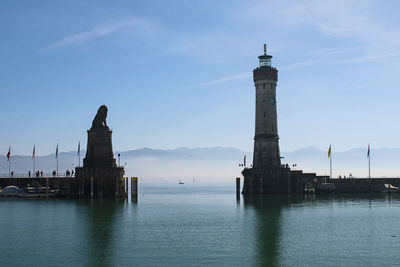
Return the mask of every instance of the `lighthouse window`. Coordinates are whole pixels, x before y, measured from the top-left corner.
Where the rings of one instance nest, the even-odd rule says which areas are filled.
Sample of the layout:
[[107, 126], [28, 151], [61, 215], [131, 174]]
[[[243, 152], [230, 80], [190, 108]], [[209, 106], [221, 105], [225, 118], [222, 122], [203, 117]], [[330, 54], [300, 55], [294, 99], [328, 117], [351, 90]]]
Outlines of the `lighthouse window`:
[[263, 89], [265, 89], [265, 83], [263, 83]]
[[263, 116], [264, 114], [264, 119], [266, 117], [266, 113], [264, 112]]

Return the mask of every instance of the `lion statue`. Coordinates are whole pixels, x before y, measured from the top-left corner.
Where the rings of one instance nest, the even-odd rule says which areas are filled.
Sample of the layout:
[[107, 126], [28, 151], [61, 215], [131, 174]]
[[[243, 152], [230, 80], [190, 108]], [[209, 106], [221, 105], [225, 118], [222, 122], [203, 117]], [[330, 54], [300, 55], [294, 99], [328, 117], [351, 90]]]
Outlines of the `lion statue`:
[[107, 105], [103, 105], [101, 106], [100, 106], [94, 119], [92, 123], [92, 128], [96, 129], [97, 128], [108, 128], [106, 121], [107, 114], [108, 110], [106, 106]]

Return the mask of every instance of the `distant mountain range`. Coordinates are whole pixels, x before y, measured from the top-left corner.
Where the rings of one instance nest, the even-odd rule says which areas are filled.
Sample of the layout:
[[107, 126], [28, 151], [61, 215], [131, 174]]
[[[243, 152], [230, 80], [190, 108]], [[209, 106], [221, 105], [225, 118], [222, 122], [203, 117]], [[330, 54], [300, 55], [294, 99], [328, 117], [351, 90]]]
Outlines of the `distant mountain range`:
[[[252, 163], [252, 153], [233, 148], [226, 147], [192, 148], [181, 147], [176, 149], [166, 150], [144, 148], [126, 151], [115, 151], [115, 157], [118, 163], [117, 155], [119, 152], [121, 165], [126, 165], [126, 176], [140, 176], [145, 181], [163, 181], [192, 180], [194, 177], [196, 181], [228, 181], [239, 175], [242, 168], [238, 164], [243, 162], [243, 156], [247, 155], [247, 166]], [[307, 172], [316, 172], [320, 174], [329, 174], [329, 163], [327, 152], [314, 147], [307, 147], [291, 152], [282, 152], [282, 163], [288, 163], [293, 169], [301, 169]], [[334, 176], [351, 174], [357, 177], [368, 176], [368, 163], [365, 148], [355, 148], [350, 150], [332, 154]], [[389, 149], [375, 149], [371, 151], [371, 176], [400, 176], [400, 148], [391, 148]], [[12, 170], [16, 173], [26, 173], [32, 169], [33, 164], [31, 156], [12, 155]], [[60, 152], [59, 157], [59, 171], [63, 172], [74, 169], [78, 164], [78, 158], [75, 152]], [[36, 169], [49, 173], [56, 169], [56, 159], [54, 154], [36, 157]], [[3, 154], [0, 158], [0, 173], [8, 174], [8, 160]], [[81, 158], [82, 160], [86, 152], [82, 150]], [[297, 164], [296, 168], [291, 166]]]

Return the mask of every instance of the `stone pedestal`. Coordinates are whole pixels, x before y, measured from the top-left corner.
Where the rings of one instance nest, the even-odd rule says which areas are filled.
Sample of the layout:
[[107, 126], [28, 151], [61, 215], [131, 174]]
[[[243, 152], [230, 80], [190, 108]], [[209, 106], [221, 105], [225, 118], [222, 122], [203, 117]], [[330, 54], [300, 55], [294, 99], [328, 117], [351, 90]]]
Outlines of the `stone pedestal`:
[[76, 192], [79, 197], [86, 198], [91, 197], [91, 179], [93, 176], [93, 197], [97, 198], [116, 197], [125, 197], [126, 195], [123, 176], [124, 176], [124, 167], [117, 167], [115, 157], [114, 159], [112, 144], [112, 132], [105, 123], [100, 123], [95, 119], [99, 116], [96, 116], [91, 129], [88, 132], [88, 138], [86, 156], [83, 161], [83, 167], [77, 167], [75, 170], [79, 185]]
[[290, 169], [283, 167], [270, 168], [260, 169], [248, 168], [244, 169], [242, 173], [244, 177], [244, 182], [243, 189], [242, 193], [251, 195], [254, 194], [274, 194], [291, 193], [291, 187], [290, 183], [291, 179]]
[[91, 177], [93, 177], [93, 197], [96, 198], [122, 197], [126, 196], [124, 185], [124, 167], [100, 168], [94, 168], [76, 167], [76, 176], [78, 179], [79, 186], [77, 194], [78, 194], [78, 197], [85, 198], [89, 198], [91, 195]]
[[83, 162], [84, 167], [89, 168], [111, 168], [116, 167], [116, 162], [113, 155], [112, 142], [112, 131], [107, 128], [101, 129], [90, 129], [88, 132], [88, 142], [87, 147], [86, 156]]

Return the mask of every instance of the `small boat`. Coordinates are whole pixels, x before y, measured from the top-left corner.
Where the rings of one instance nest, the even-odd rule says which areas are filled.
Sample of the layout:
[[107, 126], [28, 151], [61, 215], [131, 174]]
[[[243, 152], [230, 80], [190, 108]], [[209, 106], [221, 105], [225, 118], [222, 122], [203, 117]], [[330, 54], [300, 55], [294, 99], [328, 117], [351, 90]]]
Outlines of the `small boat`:
[[319, 187], [319, 192], [331, 193], [335, 192], [335, 185], [332, 183], [321, 183]]
[[311, 183], [307, 183], [305, 186], [304, 193], [307, 194], [313, 194], [315, 193], [315, 189], [313, 187]]
[[11, 185], [13, 186], [8, 186], [1, 190], [0, 192], [0, 196], [9, 197], [11, 197], [18, 196], [18, 195], [20, 191], [20, 190], [18, 186], [15, 186]]
[[398, 193], [399, 191], [399, 187], [394, 186], [390, 184], [384, 184], [384, 186], [383, 190], [380, 191], [383, 193]]
[[178, 183], [179, 184], [184, 184], [184, 181], [183, 183], [180, 179]]
[[59, 189], [51, 189], [47, 187], [29, 187], [28, 185], [28, 187], [20, 189], [18, 196], [18, 197], [25, 198], [41, 198], [52, 197], [56, 196], [59, 191]]
[[37, 182], [34, 181], [32, 185], [30, 184], [26, 187], [20, 189], [19, 192], [18, 197], [23, 198], [41, 198], [52, 197], [56, 196], [59, 191], [59, 189], [52, 189], [49, 187], [42, 186]]

